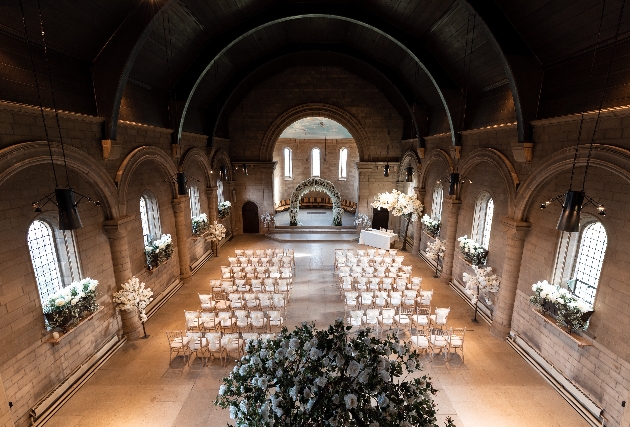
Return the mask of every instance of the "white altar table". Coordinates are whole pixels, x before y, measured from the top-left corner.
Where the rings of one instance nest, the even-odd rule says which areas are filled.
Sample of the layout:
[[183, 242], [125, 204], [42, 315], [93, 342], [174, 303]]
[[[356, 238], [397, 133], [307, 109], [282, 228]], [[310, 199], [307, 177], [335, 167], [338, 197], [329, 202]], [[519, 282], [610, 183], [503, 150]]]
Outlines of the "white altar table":
[[375, 230], [362, 230], [360, 234], [359, 244], [363, 244], [382, 249], [389, 249], [391, 244], [398, 239], [397, 234], [383, 231]]

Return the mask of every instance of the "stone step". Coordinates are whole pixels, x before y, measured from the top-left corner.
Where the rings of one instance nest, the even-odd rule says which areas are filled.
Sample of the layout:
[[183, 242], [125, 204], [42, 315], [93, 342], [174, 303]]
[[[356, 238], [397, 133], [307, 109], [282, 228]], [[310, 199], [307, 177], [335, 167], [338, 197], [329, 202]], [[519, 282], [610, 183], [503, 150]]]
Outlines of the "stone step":
[[266, 236], [273, 240], [280, 242], [306, 242], [310, 241], [315, 242], [331, 242], [340, 241], [347, 242], [358, 241], [358, 235], [354, 233], [277, 233], [268, 233]]

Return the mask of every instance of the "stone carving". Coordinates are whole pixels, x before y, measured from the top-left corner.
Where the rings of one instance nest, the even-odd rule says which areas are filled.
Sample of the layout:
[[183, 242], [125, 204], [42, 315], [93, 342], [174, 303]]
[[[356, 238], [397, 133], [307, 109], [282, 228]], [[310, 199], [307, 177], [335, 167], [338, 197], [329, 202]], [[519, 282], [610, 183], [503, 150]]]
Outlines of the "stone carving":
[[290, 199], [290, 207], [289, 211], [290, 219], [290, 226], [298, 226], [297, 218], [299, 207], [299, 201], [303, 195], [311, 191], [320, 191], [329, 195], [333, 204], [333, 226], [341, 226], [342, 224], [343, 209], [341, 207], [341, 198], [339, 193], [331, 182], [320, 178], [308, 178], [300, 183], [293, 192]]

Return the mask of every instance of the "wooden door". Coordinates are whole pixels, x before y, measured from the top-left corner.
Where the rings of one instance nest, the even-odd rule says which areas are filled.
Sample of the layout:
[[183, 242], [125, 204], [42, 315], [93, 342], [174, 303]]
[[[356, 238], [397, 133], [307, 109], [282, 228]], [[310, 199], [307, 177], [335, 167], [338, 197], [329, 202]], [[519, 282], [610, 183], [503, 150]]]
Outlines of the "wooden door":
[[243, 228], [243, 233], [259, 233], [259, 225], [258, 208], [256, 204], [250, 201], [249, 201], [244, 204], [242, 208]]
[[377, 230], [381, 228], [388, 229], [389, 213], [388, 209], [380, 208], [373, 208], [373, 213], [372, 228]]

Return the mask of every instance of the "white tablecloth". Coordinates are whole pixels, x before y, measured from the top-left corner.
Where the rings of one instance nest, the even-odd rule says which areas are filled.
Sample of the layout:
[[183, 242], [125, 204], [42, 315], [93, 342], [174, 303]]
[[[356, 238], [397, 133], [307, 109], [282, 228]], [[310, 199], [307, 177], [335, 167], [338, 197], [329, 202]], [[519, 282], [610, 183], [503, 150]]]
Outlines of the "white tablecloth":
[[361, 230], [360, 236], [359, 243], [382, 249], [389, 249], [391, 244], [392, 243], [397, 240], [398, 234], [375, 230]]

